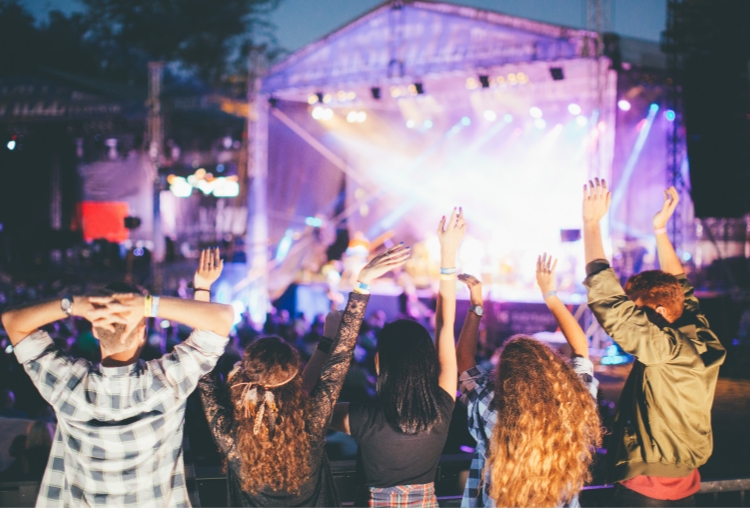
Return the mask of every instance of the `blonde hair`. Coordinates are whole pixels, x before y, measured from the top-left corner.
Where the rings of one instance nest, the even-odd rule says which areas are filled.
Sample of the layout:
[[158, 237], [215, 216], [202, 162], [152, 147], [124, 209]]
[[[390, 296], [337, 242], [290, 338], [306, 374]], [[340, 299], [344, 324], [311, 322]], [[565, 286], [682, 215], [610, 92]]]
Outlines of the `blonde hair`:
[[500, 361], [493, 405], [497, 412], [497, 421], [492, 434], [487, 462], [490, 477], [489, 494], [497, 507], [555, 507], [572, 500], [591, 477], [590, 470], [593, 452], [601, 443], [601, 425], [595, 401], [569, 365], [544, 344], [527, 336], [513, 336], [504, 346]]

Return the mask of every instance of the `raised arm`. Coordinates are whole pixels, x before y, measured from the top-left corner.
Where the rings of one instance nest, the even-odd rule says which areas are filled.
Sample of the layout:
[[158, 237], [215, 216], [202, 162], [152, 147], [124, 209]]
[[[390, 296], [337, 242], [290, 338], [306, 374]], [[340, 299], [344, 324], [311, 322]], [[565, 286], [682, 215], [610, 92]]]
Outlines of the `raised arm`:
[[215, 370], [201, 377], [198, 386], [203, 407], [210, 430], [217, 445], [225, 457], [237, 457], [235, 450], [236, 446], [233, 433], [234, 417], [227, 390], [221, 381], [218, 374]]
[[228, 305], [160, 296], [157, 307], [155, 302], [151, 304], [152, 309], [156, 305], [156, 313], [146, 314], [146, 304], [144, 296], [133, 294], [115, 294], [107, 297], [89, 298], [91, 302], [104, 306], [91, 314], [107, 317], [118, 315], [124, 317], [127, 321], [127, 326], [123, 336], [127, 336], [146, 317], [153, 316], [177, 322], [196, 329], [211, 331], [220, 336], [227, 337], [232, 327], [234, 316], [234, 309]]
[[653, 217], [653, 226], [657, 244], [657, 251], [661, 270], [676, 276], [684, 274], [684, 270], [680, 261], [669, 238], [666, 227], [679, 202], [679, 196], [675, 188], [672, 186], [664, 192], [665, 199], [661, 210]]
[[[399, 244], [377, 256], [363, 268], [358, 277], [359, 286], [350, 294], [348, 303], [332, 345], [330, 356], [323, 365], [319, 379], [310, 392], [310, 399], [314, 415], [309, 419], [309, 430], [316, 435], [323, 436], [331, 423], [334, 408], [349, 367], [369, 297], [369, 286], [372, 281], [405, 263], [409, 258], [409, 248]], [[346, 424], [348, 431], [348, 406], [342, 414], [340, 407], [337, 415], [337, 424]]]
[[600, 227], [600, 221], [607, 214], [611, 199], [611, 194], [608, 190], [605, 181], [596, 178], [595, 183], [590, 181], [588, 186], [584, 185], [583, 212], [583, 233], [584, 239], [585, 261], [587, 265], [597, 260], [606, 260], [606, 255], [604, 251]]
[[454, 329], [455, 323], [456, 299], [456, 277], [455, 272], [457, 252], [466, 230], [466, 225], [462, 210], [455, 208], [447, 222], [445, 216], [441, 220], [438, 227], [438, 236], [441, 248], [441, 276], [438, 295], [438, 310], [436, 316], [436, 342], [440, 366], [439, 385], [443, 389], [455, 399], [457, 387], [457, 365]]
[[69, 315], [86, 318], [95, 325], [114, 332], [113, 323], [126, 323], [120, 315], [94, 313], [95, 308], [89, 300], [90, 298], [83, 296], [72, 297], [72, 302], [69, 307], [69, 313], [65, 312], [62, 307], [63, 299], [56, 299], [10, 309], [2, 314], [2, 323], [11, 341], [14, 346], [41, 327], [65, 318]]
[[554, 272], [557, 265], [557, 260], [546, 254], [538, 257], [536, 271], [537, 282], [548, 308], [553, 315], [560, 329], [576, 356], [589, 358], [588, 341], [583, 330], [575, 318], [557, 296]]
[[343, 315], [343, 311], [339, 311], [333, 310], [326, 316], [323, 335], [320, 340], [313, 354], [305, 367], [302, 375], [303, 381], [302, 391], [309, 394], [309, 393], [318, 381], [322, 367], [328, 359], [330, 355], [333, 342], [337, 335], [340, 327]]
[[457, 367], [459, 373], [463, 373], [476, 365], [476, 351], [478, 339], [480, 321], [482, 316], [475, 311], [475, 307], [479, 307], [480, 313], [483, 312], [483, 304], [482, 285], [480, 281], [474, 277], [467, 274], [459, 274], [458, 279], [468, 286], [470, 293], [470, 301], [471, 305], [470, 309], [467, 313], [458, 341], [456, 349]]
[[210, 302], [211, 298], [211, 286], [221, 275], [223, 268], [223, 261], [220, 257], [220, 253], [218, 248], [212, 249], [205, 249], [201, 251], [198, 269], [195, 272], [193, 281], [194, 299], [198, 301]]

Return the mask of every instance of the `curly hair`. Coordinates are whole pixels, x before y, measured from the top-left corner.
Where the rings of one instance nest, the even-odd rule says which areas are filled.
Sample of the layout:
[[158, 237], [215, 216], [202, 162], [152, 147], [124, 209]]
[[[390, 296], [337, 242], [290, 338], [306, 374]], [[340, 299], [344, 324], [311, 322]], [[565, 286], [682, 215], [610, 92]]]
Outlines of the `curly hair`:
[[653, 308], [664, 306], [670, 321], [674, 322], [682, 316], [684, 305], [684, 292], [678, 280], [674, 275], [658, 270], [649, 270], [630, 277], [627, 281], [624, 289], [629, 298], [634, 301], [640, 299], [647, 306]]
[[601, 444], [602, 431], [596, 404], [571, 367], [548, 347], [539, 341], [527, 336], [513, 336], [505, 343], [499, 365], [493, 405], [497, 412], [497, 422], [492, 434], [487, 462], [490, 476], [489, 493], [497, 507], [554, 507], [571, 500], [591, 477], [589, 469], [595, 447]]
[[[263, 489], [295, 494], [309, 473], [309, 461], [310, 445], [305, 429], [306, 425], [307, 406], [302, 393], [302, 378], [299, 372], [299, 353], [278, 336], [258, 339], [247, 347], [239, 372], [229, 380], [231, 401], [234, 405], [234, 415], [237, 426], [237, 444], [241, 458], [241, 479], [243, 491], [253, 494]], [[248, 384], [258, 389], [261, 394], [261, 403], [265, 392], [273, 392], [274, 409], [266, 410], [260, 420], [260, 427], [255, 434], [256, 414], [260, 412], [260, 406], [244, 405], [242, 401]]]

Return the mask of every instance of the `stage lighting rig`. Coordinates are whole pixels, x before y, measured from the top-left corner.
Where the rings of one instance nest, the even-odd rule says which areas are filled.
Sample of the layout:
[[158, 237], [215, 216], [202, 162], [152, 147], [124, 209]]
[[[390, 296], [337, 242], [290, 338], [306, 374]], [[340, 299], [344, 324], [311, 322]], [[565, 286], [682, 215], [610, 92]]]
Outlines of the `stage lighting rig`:
[[487, 75], [479, 75], [478, 78], [482, 88], [484, 89], [490, 87], [490, 83], [489, 76]]
[[423, 83], [419, 82], [412, 84], [417, 95], [422, 95], [424, 94], [424, 90]]
[[381, 98], [381, 91], [380, 87], [372, 87], [371, 90], [371, 94], [373, 99], [376, 100], [380, 100]]
[[563, 68], [561, 67], [550, 67], [549, 69], [552, 79], [556, 81], [559, 81], [564, 79], [564, 75]]

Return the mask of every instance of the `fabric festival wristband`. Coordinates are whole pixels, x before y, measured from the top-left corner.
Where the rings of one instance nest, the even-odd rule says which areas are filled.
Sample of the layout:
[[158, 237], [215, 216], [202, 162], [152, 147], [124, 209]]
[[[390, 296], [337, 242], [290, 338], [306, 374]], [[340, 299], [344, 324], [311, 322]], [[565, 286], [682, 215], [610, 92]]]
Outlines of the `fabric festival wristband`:
[[555, 291], [549, 291], [545, 293], [544, 292], [543, 299], [545, 299], [545, 300], [549, 298], [557, 295], [557, 292]]
[[356, 288], [360, 288], [358, 289], [363, 290], [369, 291], [370, 289], [370, 285], [365, 283], [359, 282]]
[[365, 290], [358, 287], [353, 288], [353, 292], [358, 294], [369, 295], [370, 293], [369, 289]]
[[440, 270], [440, 274], [443, 275], [451, 275], [456, 274], [457, 270], [454, 266], [450, 268], [441, 268]]
[[443, 281], [453, 280], [456, 279], [456, 275], [454, 274], [442, 274], [441, 272], [440, 276], [440, 280]]
[[151, 314], [150, 312], [151, 317], [155, 318], [158, 316], [159, 306], [160, 297], [158, 296], [154, 296], [152, 297], [151, 310]]
[[317, 348], [321, 351], [327, 354], [331, 353], [331, 348], [333, 344], [333, 340], [329, 338], [325, 337], [322, 337], [319, 341]]
[[663, 228], [654, 229], [654, 233], [657, 234], [663, 234], [667, 233], [667, 228], [665, 227]]
[[151, 317], [152, 307], [152, 296], [148, 295], [144, 297], [144, 317]]

